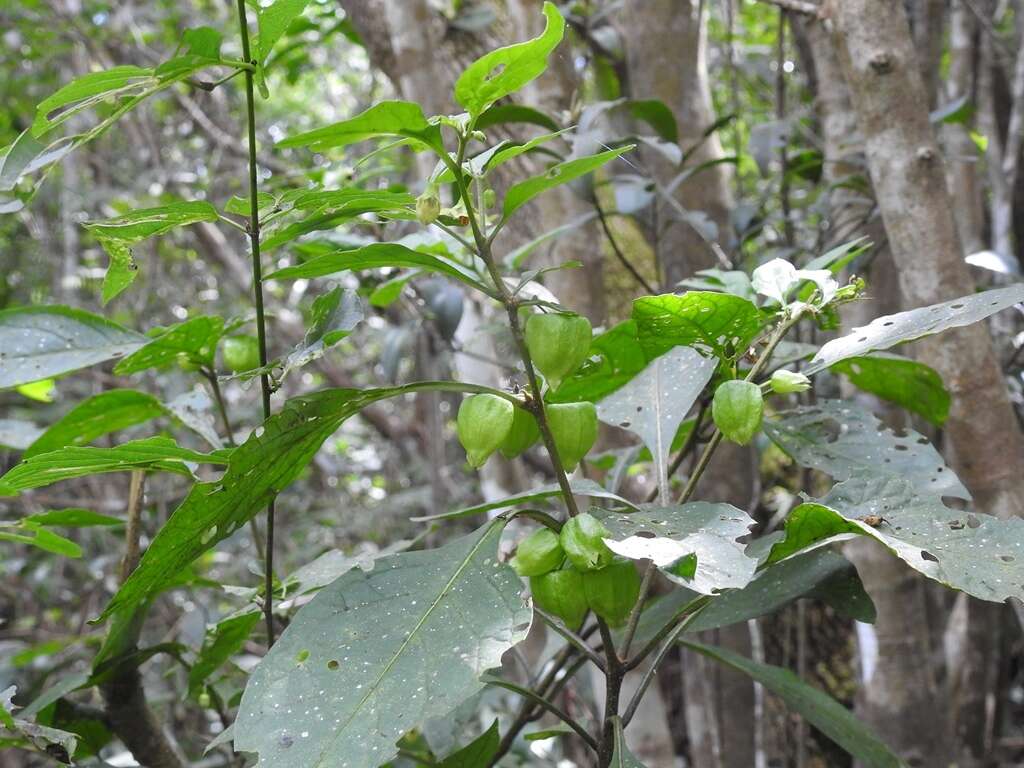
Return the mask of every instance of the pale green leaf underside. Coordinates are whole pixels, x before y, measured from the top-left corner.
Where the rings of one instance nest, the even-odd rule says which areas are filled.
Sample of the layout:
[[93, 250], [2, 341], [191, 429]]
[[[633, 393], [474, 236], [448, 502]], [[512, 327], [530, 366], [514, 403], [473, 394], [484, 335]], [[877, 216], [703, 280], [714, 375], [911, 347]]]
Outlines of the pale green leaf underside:
[[41, 306], [12, 309], [0, 311], [0, 389], [10, 388], [41, 379], [56, 376], [129, 354], [143, 345], [148, 340], [143, 336], [91, 313], [64, 306]]
[[300, 611], [252, 675], [242, 699], [234, 733], [236, 750], [259, 753], [259, 766], [374, 768], [397, 754], [396, 740], [405, 732], [432, 717], [443, 716], [484, 687], [479, 678], [485, 671], [499, 666], [502, 654], [525, 637], [532, 613], [521, 597], [522, 584], [511, 569], [497, 562], [496, 555], [502, 524], [493, 522], [436, 550], [403, 553], [379, 560], [372, 572], [351, 571], [324, 589]]
[[982, 292], [942, 303], [877, 318], [864, 327], [856, 329], [849, 335], [830, 341], [821, 348], [805, 372], [809, 374], [818, 372], [850, 357], [863, 355], [871, 351], [887, 349], [901, 343], [931, 335], [949, 329], [973, 324], [1024, 301], [1024, 284], [1020, 283], [1006, 287]]

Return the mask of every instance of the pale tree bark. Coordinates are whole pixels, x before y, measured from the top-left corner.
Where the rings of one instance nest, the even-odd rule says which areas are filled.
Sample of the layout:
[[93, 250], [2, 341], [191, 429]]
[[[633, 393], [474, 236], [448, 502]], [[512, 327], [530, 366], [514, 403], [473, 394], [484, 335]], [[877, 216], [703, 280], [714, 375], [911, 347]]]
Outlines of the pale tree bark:
[[[662, 100], [674, 113], [678, 124], [681, 149], [701, 145], [689, 162], [694, 165], [725, 156], [717, 133], [704, 140], [703, 135], [716, 119], [711, 102], [706, 59], [706, 4], [695, 0], [626, 0], [618, 24], [625, 43], [631, 98]], [[705, 659], [684, 651], [683, 658], [684, 712], [691, 763], [696, 768], [724, 766], [749, 767], [755, 763], [753, 733], [754, 689], [750, 679], [729, 671], [712, 671]], [[650, 233], [667, 289], [700, 269], [721, 265], [715, 250], [719, 243], [709, 243], [691, 224], [678, 220], [676, 208], [659, 199], [657, 219]], [[730, 167], [721, 163], [701, 172], [679, 186], [673, 198], [685, 211], [704, 214], [716, 230], [713, 240], [730, 241], [732, 203]], [[723, 447], [697, 489], [699, 498], [732, 503], [743, 510], [751, 506], [754, 468], [751, 451], [736, 446]], [[747, 655], [751, 652], [748, 628], [742, 624], [724, 629], [706, 639]], [[644, 163], [662, 186], [669, 183], [679, 171], [660, 158], [643, 153]]]
[[[835, 23], [836, 41], [865, 144], [872, 179], [899, 274], [899, 281], [906, 304], [912, 308], [970, 293], [974, 287], [956, 230], [953, 206], [946, 187], [944, 164], [928, 120], [928, 103], [902, 4], [876, 0], [848, 0], [826, 3], [826, 13]], [[952, 395], [952, 408], [945, 430], [953, 465], [973, 495], [976, 509], [1005, 518], [1024, 513], [1024, 492], [1018, 480], [1024, 470], [1024, 445], [988, 332], [983, 326], [973, 326], [916, 344], [917, 357], [938, 370]], [[968, 753], [962, 757], [967, 764], [983, 758], [984, 740], [978, 738], [984, 722], [974, 705], [961, 709], [952, 725]], [[980, 643], [993, 621], [993, 611], [972, 604], [972, 632]], [[985, 680], [983, 659], [973, 681], [961, 688], [976, 689]], [[935, 759], [948, 759], [948, 753], [933, 752]], [[943, 734], [932, 727], [936, 743]], [[904, 734], [892, 733], [891, 739], [900, 739]]]

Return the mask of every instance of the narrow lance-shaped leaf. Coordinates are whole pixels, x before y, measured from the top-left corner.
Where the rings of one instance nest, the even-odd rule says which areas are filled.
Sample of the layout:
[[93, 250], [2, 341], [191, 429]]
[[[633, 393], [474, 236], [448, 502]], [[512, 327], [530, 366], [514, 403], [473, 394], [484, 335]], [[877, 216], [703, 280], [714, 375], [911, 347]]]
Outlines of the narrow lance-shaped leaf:
[[139, 348], [147, 341], [145, 337], [94, 314], [64, 306], [41, 306], [0, 310], [0, 389], [10, 388], [49, 377], [56, 376], [129, 354]]
[[308, 147], [315, 151], [338, 147], [381, 136], [401, 136], [417, 140], [441, 154], [445, 151], [439, 127], [426, 119], [418, 104], [402, 101], [383, 101], [350, 119], [290, 137], [277, 143], [281, 148]]
[[269, 91], [266, 85], [265, 68], [270, 54], [274, 46], [286, 32], [289, 26], [304, 10], [310, 0], [276, 0], [271, 5], [257, 5], [258, 35], [255, 42], [255, 48], [258, 53], [255, 79], [263, 98], [269, 98]]
[[705, 357], [691, 347], [679, 347], [656, 359], [626, 385], [598, 403], [598, 415], [602, 421], [631, 431], [639, 435], [652, 454], [658, 481], [659, 496], [663, 504], [669, 502], [668, 468], [670, 447], [677, 430], [715, 372], [718, 362], [715, 358]]
[[437, 257], [416, 251], [397, 243], [376, 243], [353, 249], [336, 251], [313, 258], [301, 264], [276, 271], [266, 276], [264, 280], [273, 280], [320, 277], [347, 271], [358, 271], [377, 268], [417, 268], [423, 271], [443, 274], [466, 284], [489, 296], [494, 292], [471, 275], [467, 269]]
[[904, 768], [904, 763], [847, 709], [823, 692], [802, 681], [789, 670], [759, 663], [722, 648], [685, 641], [686, 646], [718, 662], [748, 675], [786, 703], [791, 710], [799, 714], [829, 738], [866, 766], [874, 768]]
[[[103, 98], [108, 98], [111, 93], [123, 93], [126, 87], [137, 87], [153, 76], [153, 70], [127, 65], [114, 67], [110, 69], [86, 74], [65, 85], [37, 105], [35, 118], [31, 130], [33, 136], [39, 137], [58, 125], [77, 112]], [[76, 105], [67, 110], [54, 114], [57, 110], [70, 105]]]
[[633, 149], [631, 145], [601, 153], [556, 164], [543, 173], [516, 184], [509, 189], [505, 197], [503, 207], [503, 215], [507, 218], [522, 206], [538, 195], [550, 189], [590, 173], [623, 154]]
[[850, 357], [859, 356], [875, 350], [882, 350], [952, 328], [970, 325], [1024, 301], [1024, 284], [1018, 284], [986, 291], [942, 303], [877, 318], [864, 327], [855, 329], [853, 333], [826, 343], [819, 351], [805, 372], [811, 375]]
[[453, 753], [440, 762], [438, 768], [478, 768], [489, 764], [499, 747], [500, 741], [500, 735], [497, 719], [485, 732], [461, 749]]
[[612, 718], [613, 730], [613, 752], [611, 762], [611, 768], [645, 768], [644, 764], [637, 759], [630, 751], [626, 744], [622, 720], [617, 716]]
[[[497, 548], [503, 525], [497, 520], [436, 550], [401, 553], [378, 561], [372, 572], [351, 571], [318, 593], [296, 616], [254, 672], [242, 698], [233, 738], [237, 750], [259, 753], [259, 765], [309, 768], [345, 765], [349, 768], [374, 768], [397, 754], [396, 742], [403, 733], [431, 718], [444, 715], [482, 689], [481, 674], [499, 665], [503, 653], [526, 637], [532, 613], [522, 598], [521, 582], [510, 568], [497, 562]], [[287, 713], [278, 704], [288, 703], [293, 713]]]
[[545, 30], [537, 38], [501, 48], [486, 54], [475, 61], [462, 73], [456, 82], [454, 90], [455, 98], [473, 118], [481, 114], [496, 101], [520, 89], [545, 71], [548, 58], [561, 41], [564, 33], [565, 22], [558, 10], [551, 2], [545, 2], [542, 10], [546, 18]]
[[329, 348], [343, 339], [363, 320], [363, 311], [360, 299], [354, 291], [343, 290], [340, 286], [314, 300], [312, 311], [312, 322], [302, 343], [288, 355], [284, 362], [284, 375], [323, 356]]
[[122, 375], [134, 374], [151, 368], [156, 368], [168, 365], [177, 361], [179, 355], [184, 355], [194, 362], [206, 364], [212, 364], [214, 348], [224, 329], [224, 320], [216, 316], [198, 316], [166, 328], [140, 348], [119, 362], [115, 369], [115, 373]]

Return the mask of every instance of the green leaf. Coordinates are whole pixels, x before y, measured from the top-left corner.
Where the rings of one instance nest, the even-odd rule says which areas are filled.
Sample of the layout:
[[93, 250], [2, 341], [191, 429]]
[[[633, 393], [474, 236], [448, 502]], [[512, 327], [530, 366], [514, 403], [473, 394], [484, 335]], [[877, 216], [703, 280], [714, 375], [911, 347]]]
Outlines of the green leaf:
[[281, 410], [256, 429], [245, 442], [230, 453], [227, 471], [219, 480], [196, 484], [156, 535], [135, 570], [114, 596], [96, 622], [102, 621], [116, 612], [129, 613], [143, 601], [171, 584], [179, 573], [200, 555], [242, 527], [293, 481], [299, 475], [322, 445], [346, 419], [375, 401], [419, 391], [492, 392], [485, 387], [447, 382], [420, 382], [404, 386], [361, 391], [352, 389], [327, 389], [309, 396], [289, 400]]
[[43, 526], [79, 527], [112, 526], [124, 525], [124, 521], [119, 518], [101, 514], [87, 509], [69, 508], [60, 510], [54, 510], [36, 514], [24, 518], [25, 521]]
[[695, 346], [706, 349], [719, 358], [728, 359], [744, 354], [747, 347], [760, 331], [763, 325], [760, 312], [752, 302], [732, 294], [701, 291], [689, 291], [681, 295], [673, 294], [641, 297], [633, 301], [632, 317], [637, 327], [637, 338], [646, 355], [652, 358], [677, 345]]
[[255, 41], [255, 48], [257, 52], [257, 70], [255, 74], [256, 83], [263, 97], [268, 99], [269, 93], [266, 85], [265, 74], [266, 63], [273, 48], [284, 35], [293, 21], [302, 14], [309, 0], [277, 0], [268, 6], [257, 5], [258, 36]]
[[717, 358], [703, 356], [691, 347], [678, 347], [655, 359], [642, 371], [622, 387], [598, 403], [597, 408], [599, 418], [606, 423], [628, 430], [639, 436], [651, 452], [658, 481], [659, 496], [665, 502], [669, 501], [668, 467], [671, 444], [680, 425], [714, 374], [718, 364]]
[[[844, 615], [866, 623], [874, 623], [875, 609], [853, 565], [836, 552], [823, 548], [800, 554], [761, 570], [749, 584], [741, 589], [727, 591], [713, 600], [695, 616], [687, 627], [688, 633], [717, 629], [771, 614], [801, 597], [820, 599]], [[636, 647], [642, 647], [699, 595], [690, 589], [676, 588], [671, 592], [652, 601], [642, 612], [635, 639]]]
[[613, 751], [610, 768], [645, 768], [644, 764], [639, 761], [630, 751], [626, 745], [623, 729], [622, 721], [618, 716], [612, 717], [613, 735]]
[[212, 627], [208, 629], [198, 656], [189, 671], [188, 678], [188, 695], [193, 698], [199, 695], [210, 676], [242, 648], [261, 616], [257, 610], [225, 618]]
[[[126, 87], [130, 90], [136, 88], [153, 76], [153, 70], [134, 66], [118, 66], [104, 71], [92, 72], [75, 79], [42, 101], [37, 105], [35, 118], [31, 130], [31, 136], [39, 137], [66, 120], [80, 110], [110, 96], [120, 94]], [[72, 104], [78, 104], [75, 108], [64, 111], [54, 115], [55, 111]]]
[[918, 339], [949, 329], [973, 324], [1024, 301], [1024, 282], [1005, 287], [986, 291], [942, 303], [877, 318], [865, 327], [855, 329], [853, 333], [826, 343], [819, 351], [805, 371], [809, 376], [848, 358], [860, 356], [872, 351], [888, 349], [898, 344]]
[[505, 195], [503, 206], [503, 215], [507, 218], [522, 206], [538, 195], [550, 189], [590, 173], [623, 154], [633, 149], [632, 145], [581, 158], [565, 161], [552, 166], [543, 173], [513, 185]]
[[184, 30], [182, 37], [182, 44], [185, 48], [185, 53], [160, 64], [155, 70], [155, 74], [162, 82], [172, 82], [183, 78], [199, 70], [219, 63], [222, 34], [212, 27], [203, 26]]
[[[260, 763], [301, 767], [346, 765], [350, 768], [374, 768], [397, 754], [396, 742], [401, 735], [432, 717], [442, 716], [484, 687], [479, 676], [500, 664], [503, 653], [526, 637], [532, 614], [520, 595], [523, 585], [508, 566], [497, 563], [496, 555], [503, 524], [492, 521], [471, 534], [455, 540], [437, 550], [403, 553], [379, 560], [372, 572], [351, 571], [315, 595], [298, 613], [252, 675], [241, 701], [233, 738], [236, 750], [259, 753]], [[290, 715], [273, 706], [277, 702], [316, 702], [321, 717], [308, 717], [300, 707]]]
[[65, 306], [52, 305], [0, 310], [0, 390], [62, 374], [126, 355], [141, 347], [146, 341], [145, 337], [91, 313]]
[[627, 100], [625, 103], [633, 117], [644, 121], [653, 128], [661, 139], [678, 145], [678, 126], [673, 111], [662, 101], [655, 99], [649, 100]]
[[176, 362], [179, 355], [185, 355], [192, 361], [207, 365], [212, 365], [216, 344], [224, 330], [224, 320], [217, 316], [198, 316], [169, 327], [115, 366], [115, 373], [122, 375], [134, 374], [148, 369], [162, 367]]
[[428, 122], [419, 106], [415, 103], [400, 101], [383, 101], [350, 119], [284, 139], [277, 144], [280, 148], [308, 147], [315, 151], [322, 151], [382, 136], [400, 136], [417, 140], [441, 154], [445, 152], [439, 126]]
[[52, 378], [48, 378], [18, 386], [16, 390], [19, 394], [31, 400], [43, 403], [51, 403], [54, 401], [56, 392], [55, 382]]
[[431, 255], [418, 252], [397, 243], [376, 243], [354, 249], [334, 251], [311, 259], [301, 264], [276, 271], [266, 276], [264, 280], [273, 280], [320, 277], [347, 271], [359, 271], [378, 268], [417, 268], [427, 272], [444, 274], [462, 282], [490, 296], [492, 291], [469, 274], [466, 268]]
[[164, 414], [164, 408], [157, 399], [145, 393], [127, 389], [117, 389], [101, 393], [80, 402], [60, 419], [44, 431], [25, 451], [23, 458], [27, 458], [68, 446], [88, 444], [97, 438], [150, 420]]
[[499, 747], [500, 737], [497, 719], [486, 731], [466, 746], [445, 758], [438, 764], [438, 768], [479, 768], [490, 764]]
[[758, 663], [722, 648], [709, 646], [684, 640], [686, 646], [718, 662], [748, 675], [785, 702], [787, 706], [862, 763], [873, 768], [903, 768], [904, 764], [848, 710], [825, 693], [804, 682], [787, 669]]
[[16, 718], [13, 718], [13, 730], [14, 734], [33, 746], [37, 751], [62, 763], [70, 765], [78, 745], [79, 735], [62, 730]]
[[941, 426], [948, 416], [950, 405], [950, 396], [940, 376], [934, 369], [922, 363], [895, 355], [877, 353], [872, 355], [847, 358], [831, 366], [830, 371], [844, 374], [858, 388], [920, 415], [937, 426]]
[[[649, 559], [673, 581], [699, 593], [709, 595], [725, 589], [737, 589], [746, 586], [754, 576], [757, 561], [746, 554], [744, 544], [737, 540], [747, 537], [755, 521], [744, 512], [726, 503], [693, 502], [681, 505], [662, 507], [643, 504], [638, 512], [614, 512], [592, 508], [591, 513], [606, 525], [612, 535], [604, 540], [615, 554], [636, 560]], [[691, 571], [696, 557], [696, 572]]]
[[477, 120], [475, 126], [479, 130], [484, 131], [495, 125], [511, 123], [524, 123], [536, 125], [552, 132], [559, 130], [558, 123], [550, 116], [534, 108], [516, 104], [496, 104], [487, 109]]
[[133, 283], [138, 274], [138, 266], [135, 260], [130, 247], [121, 241], [111, 240], [100, 240], [101, 244], [109, 258], [109, 265], [102, 284], [101, 295], [103, 306], [107, 304]]
[[455, 99], [473, 117], [480, 115], [498, 100], [518, 90], [547, 70], [547, 58], [560, 43], [564, 33], [565, 21], [552, 3], [546, 1], [543, 7], [546, 23], [544, 31], [536, 38], [489, 52], [472, 63], [459, 77], [454, 88]]
[[[78, 544], [37, 524], [23, 520], [13, 526], [0, 524], [0, 541], [26, 544], [54, 554], [75, 558], [81, 558], [82, 551]], [[4, 492], [0, 488], [0, 496]], [[13, 530], [22, 532], [9, 532]]]
[[314, 300], [312, 311], [312, 323], [303, 340], [285, 359], [282, 377], [291, 371], [323, 356], [329, 348], [343, 339], [364, 319], [363, 310], [358, 294], [350, 290], [343, 290], [340, 286]]
[[313, 192], [306, 192], [287, 204], [282, 204], [282, 210], [312, 212], [300, 221], [289, 223], [284, 219], [273, 220], [264, 230], [263, 250], [270, 251], [288, 243], [309, 232], [332, 229], [342, 223], [371, 212], [394, 217], [412, 217], [409, 208], [415, 204], [415, 197], [405, 192], [373, 191], [356, 188]]
[[[432, 515], [410, 518], [414, 522], [430, 522], [440, 520], [456, 519], [509, 508], [525, 504], [530, 504], [562, 496], [562, 492], [559, 484], [552, 484], [534, 490], [469, 507]], [[570, 481], [570, 484], [574, 495], [608, 499], [620, 502], [625, 506], [635, 507], [631, 502], [605, 489], [593, 480], [583, 478]]]
[[862, 472], [899, 475], [907, 480], [921, 493], [965, 499], [971, 498], [969, 493], [928, 440], [912, 430], [901, 430], [899, 434], [893, 432], [872, 414], [853, 402], [822, 400], [814, 406], [799, 407], [764, 420], [763, 429], [774, 442], [801, 465], [824, 472], [838, 480], [846, 480]]
[[144, 468], [166, 471], [191, 476], [191, 472], [180, 462], [189, 462], [223, 464], [225, 460], [210, 454], [205, 454], [178, 447], [173, 440], [163, 437], [153, 437], [129, 442], [110, 448], [69, 446], [46, 453], [37, 454], [22, 461], [0, 478], [0, 495], [13, 495], [20, 491], [49, 485], [60, 481], [88, 475]]

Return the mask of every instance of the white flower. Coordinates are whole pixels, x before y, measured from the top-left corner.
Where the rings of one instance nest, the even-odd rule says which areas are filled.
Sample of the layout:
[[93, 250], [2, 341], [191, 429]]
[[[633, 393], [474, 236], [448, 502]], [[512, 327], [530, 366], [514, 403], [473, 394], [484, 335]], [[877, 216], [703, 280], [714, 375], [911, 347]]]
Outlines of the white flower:
[[821, 306], [825, 305], [835, 296], [839, 286], [829, 270], [810, 270], [796, 269], [790, 262], [777, 257], [754, 270], [751, 283], [756, 292], [775, 300], [782, 306], [787, 306], [786, 296], [790, 289], [801, 282], [807, 280], [815, 283], [822, 294]]

